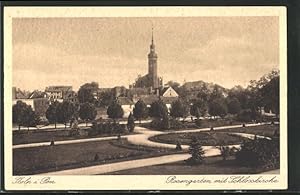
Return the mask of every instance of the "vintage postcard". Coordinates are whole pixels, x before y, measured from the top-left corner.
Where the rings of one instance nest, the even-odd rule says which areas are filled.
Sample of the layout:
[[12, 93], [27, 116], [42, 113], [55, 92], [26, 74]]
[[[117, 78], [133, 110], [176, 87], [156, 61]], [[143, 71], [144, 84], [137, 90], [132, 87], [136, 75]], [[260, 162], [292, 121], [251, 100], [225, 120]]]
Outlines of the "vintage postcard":
[[267, 190], [287, 188], [287, 25], [286, 7], [216, 7], [186, 6], [182, 7], [4, 7], [4, 44], [5, 160], [5, 190], [12, 190], [239, 190], [254, 189]]

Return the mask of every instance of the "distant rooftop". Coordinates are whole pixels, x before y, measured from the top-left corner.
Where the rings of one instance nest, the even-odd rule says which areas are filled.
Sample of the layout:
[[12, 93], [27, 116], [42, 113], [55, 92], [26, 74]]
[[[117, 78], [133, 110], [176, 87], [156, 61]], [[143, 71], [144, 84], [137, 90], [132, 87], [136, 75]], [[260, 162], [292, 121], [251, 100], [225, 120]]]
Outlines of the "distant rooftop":
[[48, 86], [50, 87], [46, 87], [45, 91], [71, 91], [72, 90], [72, 86]]

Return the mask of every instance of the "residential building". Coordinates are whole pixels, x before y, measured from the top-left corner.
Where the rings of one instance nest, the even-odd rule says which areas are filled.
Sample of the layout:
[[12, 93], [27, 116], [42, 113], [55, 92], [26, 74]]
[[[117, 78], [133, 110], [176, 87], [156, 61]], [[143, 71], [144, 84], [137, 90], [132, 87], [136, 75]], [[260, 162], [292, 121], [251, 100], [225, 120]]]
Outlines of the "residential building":
[[48, 98], [51, 102], [56, 101], [62, 102], [64, 100], [69, 98], [70, 94], [73, 94], [72, 86], [48, 86], [50, 87], [46, 87], [45, 91], [48, 97]]

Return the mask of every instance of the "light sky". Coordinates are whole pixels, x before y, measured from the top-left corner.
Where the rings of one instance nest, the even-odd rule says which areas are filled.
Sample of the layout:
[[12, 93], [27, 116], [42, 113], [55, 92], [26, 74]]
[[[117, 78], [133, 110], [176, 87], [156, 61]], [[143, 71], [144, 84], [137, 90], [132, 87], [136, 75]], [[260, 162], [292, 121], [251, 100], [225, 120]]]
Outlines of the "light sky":
[[154, 27], [154, 40], [158, 57], [158, 74], [163, 77], [165, 83], [171, 79], [182, 84], [184, 80], [189, 81], [201, 80], [216, 83], [228, 88], [238, 85], [246, 86], [250, 80], [259, 78], [264, 74], [275, 68], [279, 68], [279, 25], [278, 17], [263, 17], [216, 17], [130, 18], [13, 18], [13, 86], [23, 89], [30, 90], [38, 89], [43, 90], [50, 85], [71, 85], [76, 90], [85, 83], [93, 81], [98, 82], [100, 87], [127, 86], [133, 82], [137, 76], [147, 74], [148, 68], [147, 56], [151, 39], [151, 28]]

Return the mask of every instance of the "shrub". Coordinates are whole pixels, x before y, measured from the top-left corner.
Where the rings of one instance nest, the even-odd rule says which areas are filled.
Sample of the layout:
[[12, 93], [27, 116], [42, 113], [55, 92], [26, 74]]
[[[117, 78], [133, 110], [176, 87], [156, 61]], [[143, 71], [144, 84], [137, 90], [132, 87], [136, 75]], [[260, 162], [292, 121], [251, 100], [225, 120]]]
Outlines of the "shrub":
[[204, 153], [205, 153], [200, 142], [196, 137], [192, 137], [192, 140], [189, 146], [189, 154], [193, 155], [188, 159], [186, 161], [188, 164], [193, 165], [202, 164], [204, 161]]
[[69, 132], [69, 136], [72, 136], [70, 137], [75, 136], [79, 136], [80, 134], [79, 130], [77, 129], [71, 129]]
[[202, 120], [198, 119], [196, 119], [195, 122], [196, 126], [201, 127], [202, 125]]
[[269, 168], [278, 168], [279, 166], [279, 141], [276, 139], [269, 140], [264, 138], [256, 138], [256, 139], [248, 141], [242, 144], [241, 148], [236, 154], [236, 159], [241, 165], [250, 166], [254, 167], [261, 166]]
[[91, 129], [89, 129], [88, 132], [88, 136], [95, 136], [99, 134], [97, 130]]
[[221, 146], [217, 148], [220, 150], [221, 155], [223, 159], [224, 160], [225, 160], [230, 156], [234, 155], [235, 154], [237, 149], [234, 147], [230, 148], [229, 146]]
[[133, 132], [135, 127], [135, 124], [133, 115], [130, 113], [129, 117], [128, 115], [127, 128], [129, 132]]
[[107, 134], [124, 133], [126, 130], [126, 125], [124, 124], [112, 123], [108, 122], [106, 123], [94, 123], [91, 129], [91, 130], [88, 131], [88, 134], [94, 136], [94, 135], [103, 134]]
[[162, 125], [162, 129], [166, 130], [170, 129], [171, 126], [170, 125], [169, 117], [166, 113], [163, 117], [161, 123], [162, 121], [161, 127]]
[[172, 118], [169, 122], [170, 122], [170, 128], [173, 129], [183, 129], [187, 127], [185, 126], [187, 125], [183, 124], [183, 122], [176, 120]]
[[97, 153], [94, 157], [94, 161], [98, 161], [99, 159], [99, 157]]
[[237, 116], [237, 120], [243, 122], [250, 122], [252, 120], [251, 117], [252, 113], [250, 109], [245, 109], [247, 110], [242, 110]]
[[150, 108], [149, 111], [149, 115], [152, 117], [158, 118], [162, 119], [168, 112], [168, 109], [165, 103], [161, 100], [158, 100], [152, 103]]
[[162, 129], [161, 126], [161, 120], [158, 118], [156, 118], [152, 120], [150, 124], [150, 127], [154, 129], [158, 129], [161, 130]]
[[169, 118], [168, 116], [164, 116], [164, 117], [165, 118], [161, 119], [156, 118], [152, 120], [150, 124], [150, 128], [156, 129], [159, 130], [178, 129], [185, 129], [186, 127], [186, 125], [184, 123], [173, 118]]

